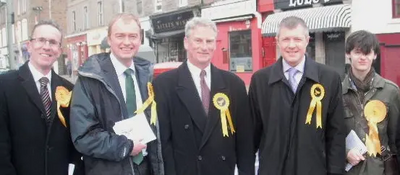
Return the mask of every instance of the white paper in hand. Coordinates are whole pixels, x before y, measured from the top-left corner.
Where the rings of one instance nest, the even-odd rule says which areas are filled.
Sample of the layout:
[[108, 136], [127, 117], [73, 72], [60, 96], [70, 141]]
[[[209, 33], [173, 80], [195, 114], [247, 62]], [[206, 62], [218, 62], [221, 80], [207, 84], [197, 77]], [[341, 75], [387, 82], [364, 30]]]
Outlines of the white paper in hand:
[[[347, 150], [356, 149], [362, 154], [365, 154], [367, 151], [367, 147], [365, 145], [360, 139], [357, 135], [354, 130], [351, 130], [347, 136], [346, 139], [346, 148]], [[347, 163], [345, 168], [346, 172], [350, 170], [353, 166], [349, 163]]]
[[75, 165], [73, 164], [69, 164], [68, 169], [68, 175], [73, 175], [75, 169]]
[[145, 144], [152, 141], [156, 139], [156, 137], [151, 128], [148, 121], [143, 113], [140, 114], [135, 116], [115, 123], [114, 127], [113, 128], [116, 134], [120, 135], [124, 135], [129, 139], [135, 141], [139, 141], [140, 139], [142, 143]]

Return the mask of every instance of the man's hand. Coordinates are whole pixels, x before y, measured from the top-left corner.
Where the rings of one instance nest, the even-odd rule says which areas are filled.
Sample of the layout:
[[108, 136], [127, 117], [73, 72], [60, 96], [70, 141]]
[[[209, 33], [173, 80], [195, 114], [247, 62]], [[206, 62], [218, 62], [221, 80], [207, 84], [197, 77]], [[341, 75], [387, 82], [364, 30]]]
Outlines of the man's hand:
[[132, 151], [130, 155], [132, 156], [136, 156], [138, 154], [144, 149], [148, 146], [147, 145], [142, 143], [140, 142], [142, 141], [134, 141], [134, 145]]
[[360, 161], [364, 161], [365, 159], [361, 153], [356, 149], [352, 149], [348, 152], [347, 157], [347, 161], [353, 166], [357, 165]]

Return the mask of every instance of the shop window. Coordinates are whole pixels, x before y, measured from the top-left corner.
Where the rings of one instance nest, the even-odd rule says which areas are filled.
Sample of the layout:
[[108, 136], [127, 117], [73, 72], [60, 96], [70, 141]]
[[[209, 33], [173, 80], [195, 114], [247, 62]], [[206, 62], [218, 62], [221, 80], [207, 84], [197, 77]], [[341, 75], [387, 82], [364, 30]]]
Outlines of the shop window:
[[144, 42], [144, 36], [145, 38], [144, 33], [144, 29], [141, 29], [141, 35], [140, 33], [141, 37], [141, 43], [143, 46]]
[[251, 36], [251, 32], [250, 30], [246, 30], [244, 31], [238, 31], [230, 32], [229, 35], [230, 49], [229, 47], [230, 63], [230, 71], [241, 72], [253, 71], [252, 70], [252, 55]]
[[393, 18], [400, 18], [400, 0], [392, 0], [392, 4], [393, 8], [392, 11], [393, 9]]

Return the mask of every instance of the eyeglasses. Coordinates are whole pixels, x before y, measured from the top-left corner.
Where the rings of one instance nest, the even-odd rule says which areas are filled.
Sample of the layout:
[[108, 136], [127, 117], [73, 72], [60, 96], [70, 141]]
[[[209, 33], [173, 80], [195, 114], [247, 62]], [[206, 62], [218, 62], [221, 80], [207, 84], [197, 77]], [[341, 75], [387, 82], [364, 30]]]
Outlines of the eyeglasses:
[[54, 48], [57, 47], [61, 46], [60, 42], [57, 41], [53, 39], [48, 39], [41, 37], [37, 38], [32, 38], [31, 41], [36, 41], [37, 46], [40, 47], [44, 46], [48, 41], [49, 45], [49, 46]]

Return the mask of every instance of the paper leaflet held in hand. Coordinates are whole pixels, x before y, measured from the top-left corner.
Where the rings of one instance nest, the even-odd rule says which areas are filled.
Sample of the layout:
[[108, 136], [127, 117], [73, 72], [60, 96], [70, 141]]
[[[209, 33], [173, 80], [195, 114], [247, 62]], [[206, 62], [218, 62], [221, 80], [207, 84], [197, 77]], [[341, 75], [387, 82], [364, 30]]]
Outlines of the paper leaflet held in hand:
[[[360, 139], [357, 135], [354, 130], [351, 130], [349, 134], [347, 135], [346, 140], [346, 150], [357, 149], [362, 155], [366, 153], [367, 152], [367, 148], [366, 146]], [[345, 168], [346, 172], [350, 170], [353, 166], [349, 163], [347, 163]]]
[[142, 113], [132, 117], [115, 123], [113, 127], [114, 130], [116, 134], [120, 135], [124, 135], [129, 139], [133, 141], [141, 141], [141, 143], [145, 144], [150, 142], [156, 139], [156, 137], [150, 126], [150, 125], [145, 116], [144, 113]]

